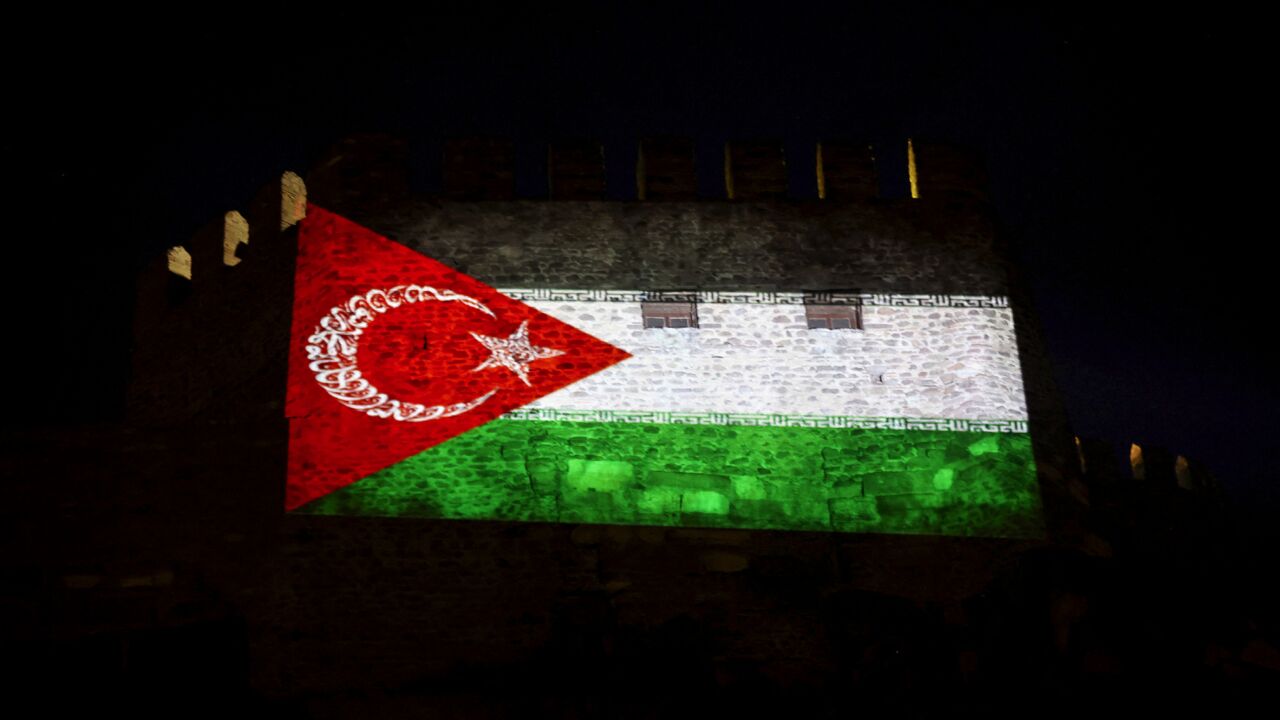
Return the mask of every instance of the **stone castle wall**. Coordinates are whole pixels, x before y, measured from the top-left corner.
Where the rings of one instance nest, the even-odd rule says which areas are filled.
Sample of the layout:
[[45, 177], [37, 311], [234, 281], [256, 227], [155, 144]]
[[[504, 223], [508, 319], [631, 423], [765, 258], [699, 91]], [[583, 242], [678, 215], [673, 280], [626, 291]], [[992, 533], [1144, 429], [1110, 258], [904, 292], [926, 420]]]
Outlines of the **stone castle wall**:
[[[188, 561], [221, 569], [207, 582], [241, 611], [249, 628], [254, 685], [275, 694], [392, 685], [478, 668], [532, 669], [547, 658], [603, 662], [616, 651], [631, 657], [651, 646], [662, 656], [646, 673], [662, 682], [678, 645], [662, 640], [670, 631], [705, 644], [694, 652], [714, 673], [744, 666], [780, 682], [800, 682], [836, 662], [830, 638], [858, 630], [847, 625], [872, 597], [900, 598], [889, 603], [960, 603], [1039, 541], [581, 526], [554, 524], [285, 516], [280, 512], [287, 433], [282, 406], [295, 237], [284, 192], [276, 187], [248, 213], [248, 243], [232, 242], [234, 266], [224, 260], [230, 224], [220, 221], [189, 244], [190, 280], [166, 272], [162, 261], [141, 281], [131, 411], [137, 427], [172, 426], [154, 446], [135, 440], [139, 454], [154, 452], [145, 481], [166, 488], [165, 517], [152, 517], [150, 538], [173, 538], [176, 548], [207, 525], [220, 546]], [[412, 193], [402, 145], [343, 143], [307, 177], [308, 199], [498, 287], [771, 290], [832, 289], [877, 293], [1009, 296], [1008, 270], [982, 204], [957, 197], [887, 200], [839, 191], [839, 175], [830, 177], [829, 196], [844, 201], [735, 201], [466, 200]], [[1066, 427], [1041, 415], [1044, 380], [1027, 372], [1028, 345], [1020, 318], [1016, 331], [1033, 441], [1054, 446], [1070, 441], [1036, 429]], [[477, 185], [508, 182], [508, 174], [474, 172]], [[920, 146], [922, 187], [928, 188], [927, 155]], [[868, 332], [884, 320], [866, 307]], [[996, 344], [1007, 348], [1009, 330], [1001, 325]], [[235, 451], [249, 441], [253, 453]]]

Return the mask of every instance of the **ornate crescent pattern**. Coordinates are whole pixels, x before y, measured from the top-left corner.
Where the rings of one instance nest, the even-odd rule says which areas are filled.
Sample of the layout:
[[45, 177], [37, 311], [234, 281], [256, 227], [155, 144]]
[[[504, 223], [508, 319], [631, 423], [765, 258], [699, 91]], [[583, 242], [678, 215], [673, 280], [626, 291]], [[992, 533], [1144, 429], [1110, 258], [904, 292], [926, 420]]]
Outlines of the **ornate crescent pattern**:
[[376, 317], [402, 305], [429, 301], [458, 302], [493, 317], [494, 313], [478, 300], [446, 290], [414, 285], [392, 287], [388, 290], [374, 289], [332, 308], [319, 322], [305, 347], [310, 370], [315, 373], [316, 382], [331, 396], [347, 407], [363, 412], [370, 416], [408, 422], [421, 422], [459, 415], [479, 406], [497, 392], [496, 388], [474, 399], [457, 404], [428, 406], [394, 399], [381, 392], [363, 377], [357, 362], [358, 341], [363, 332]]

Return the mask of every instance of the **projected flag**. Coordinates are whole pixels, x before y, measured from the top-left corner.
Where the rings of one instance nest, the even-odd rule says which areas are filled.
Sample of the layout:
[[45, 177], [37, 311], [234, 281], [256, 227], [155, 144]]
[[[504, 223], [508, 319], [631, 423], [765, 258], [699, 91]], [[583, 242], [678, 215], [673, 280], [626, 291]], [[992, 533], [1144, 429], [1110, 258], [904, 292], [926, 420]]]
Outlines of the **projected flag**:
[[310, 513], [836, 531], [1028, 536], [1039, 534], [1039, 502], [1011, 315], [1005, 298], [773, 292], [657, 292], [640, 289], [495, 289], [322, 210], [312, 209], [301, 229], [288, 407], [291, 424], [288, 507]]
[[290, 443], [286, 508], [292, 510], [485, 423], [540, 396], [563, 387], [627, 357], [626, 353], [462, 274], [324, 210], [312, 206], [300, 228], [286, 413], [290, 419]]

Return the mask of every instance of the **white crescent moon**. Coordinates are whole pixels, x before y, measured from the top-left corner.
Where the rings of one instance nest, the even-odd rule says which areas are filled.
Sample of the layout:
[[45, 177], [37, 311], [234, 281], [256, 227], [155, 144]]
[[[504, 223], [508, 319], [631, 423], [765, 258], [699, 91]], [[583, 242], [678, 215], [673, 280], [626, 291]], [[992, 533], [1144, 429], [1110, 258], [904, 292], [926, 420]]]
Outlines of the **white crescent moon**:
[[373, 289], [362, 295], [355, 295], [344, 303], [334, 307], [319, 321], [305, 347], [310, 368], [322, 389], [345, 406], [374, 417], [410, 422], [421, 422], [459, 415], [479, 406], [497, 392], [496, 388], [474, 399], [457, 404], [428, 406], [394, 399], [381, 392], [362, 376], [357, 363], [358, 340], [368, 326], [376, 317], [402, 305], [428, 301], [458, 302], [493, 317], [494, 313], [476, 299], [450, 291], [415, 285], [395, 286], [389, 290]]

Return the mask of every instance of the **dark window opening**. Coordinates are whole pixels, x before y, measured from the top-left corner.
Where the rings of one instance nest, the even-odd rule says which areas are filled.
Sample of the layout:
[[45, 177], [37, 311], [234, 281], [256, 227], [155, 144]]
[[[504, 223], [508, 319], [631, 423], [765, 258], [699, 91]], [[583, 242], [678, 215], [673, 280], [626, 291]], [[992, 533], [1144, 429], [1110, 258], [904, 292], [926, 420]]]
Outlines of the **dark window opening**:
[[805, 309], [808, 329], [862, 329], [861, 309], [859, 305], [830, 305], [806, 304]]
[[696, 302], [657, 302], [643, 301], [641, 305], [643, 325], [646, 329], [655, 328], [698, 328]]

